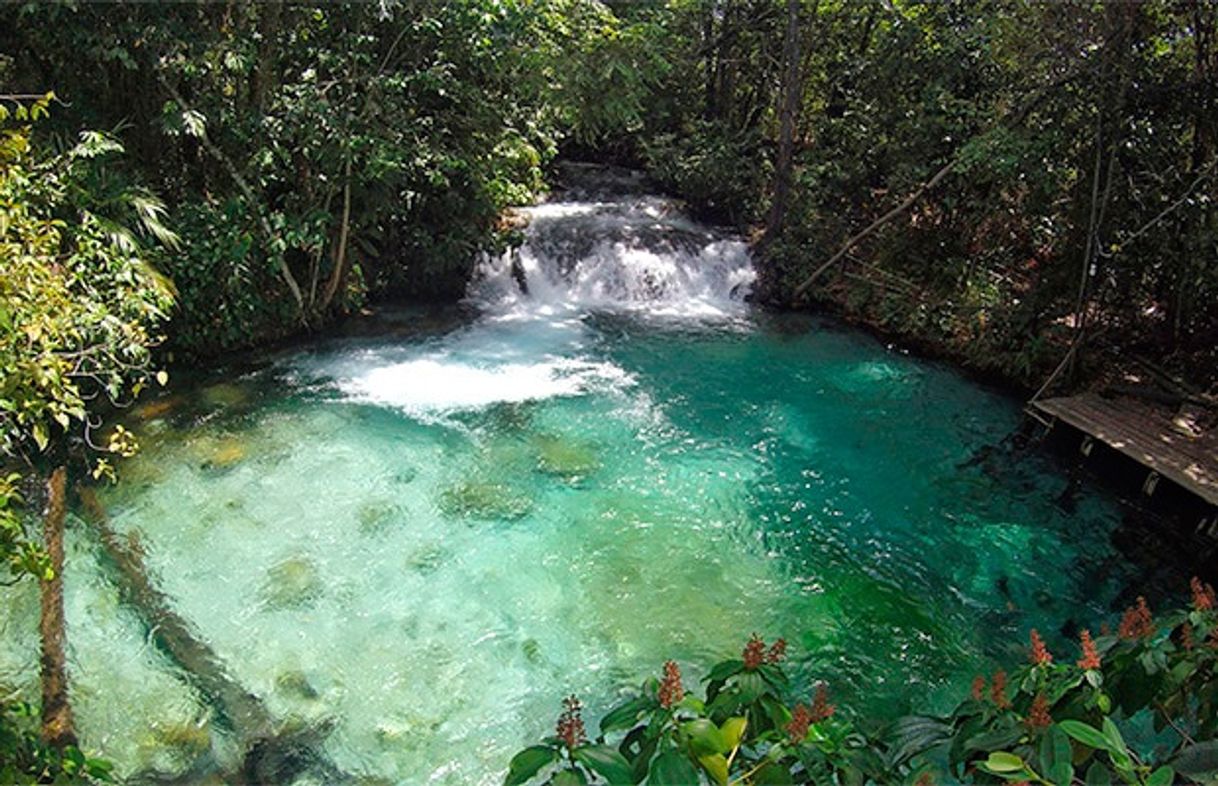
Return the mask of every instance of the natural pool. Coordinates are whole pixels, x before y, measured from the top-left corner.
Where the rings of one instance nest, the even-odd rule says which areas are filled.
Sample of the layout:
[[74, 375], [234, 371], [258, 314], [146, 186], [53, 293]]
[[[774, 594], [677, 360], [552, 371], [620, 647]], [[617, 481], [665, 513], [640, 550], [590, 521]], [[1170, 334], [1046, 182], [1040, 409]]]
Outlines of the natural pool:
[[[262, 700], [277, 720], [313, 729], [312, 742], [337, 769], [378, 783], [495, 784], [514, 750], [547, 731], [564, 695], [578, 693], [594, 719], [611, 699], [673, 657], [692, 668], [738, 652], [751, 632], [788, 638], [797, 673], [828, 682], [840, 703], [884, 717], [953, 704], [992, 658], [1016, 659], [1031, 626], [1064, 651], [1074, 626], [1107, 616], [1141, 571], [1109, 544], [1122, 511], [1096, 489], [1081, 489], [1068, 515], [1054, 504], [1067, 482], [1045, 458], [1002, 447], [1020, 419], [1016, 402], [828, 320], [754, 312], [738, 301], [751, 273], [742, 244], [686, 222], [658, 199], [569, 202], [538, 209], [514, 276], [509, 259], [488, 261], [471, 310], [432, 323], [403, 311], [371, 336], [332, 338], [178, 388], [130, 413], [145, 446], [101, 500], [179, 612], [215, 650], [232, 678]], [[198, 694], [118, 592], [91, 529], [71, 527], [66, 581], [74, 700], [85, 743], [118, 761], [121, 772], [219, 778], [239, 767], [236, 734]], [[36, 587], [9, 589], [0, 618], [0, 685], [36, 686]]]

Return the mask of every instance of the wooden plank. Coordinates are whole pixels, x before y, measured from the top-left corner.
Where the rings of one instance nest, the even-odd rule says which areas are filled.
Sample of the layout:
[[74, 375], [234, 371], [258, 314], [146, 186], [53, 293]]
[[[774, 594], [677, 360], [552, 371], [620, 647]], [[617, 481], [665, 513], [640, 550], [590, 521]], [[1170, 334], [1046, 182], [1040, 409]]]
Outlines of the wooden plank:
[[1218, 505], [1218, 439], [1213, 434], [1191, 437], [1178, 431], [1167, 417], [1141, 403], [1123, 399], [1107, 399], [1091, 393], [1077, 396], [1030, 402], [1035, 410], [1060, 420], [1100, 440], [1212, 504]]

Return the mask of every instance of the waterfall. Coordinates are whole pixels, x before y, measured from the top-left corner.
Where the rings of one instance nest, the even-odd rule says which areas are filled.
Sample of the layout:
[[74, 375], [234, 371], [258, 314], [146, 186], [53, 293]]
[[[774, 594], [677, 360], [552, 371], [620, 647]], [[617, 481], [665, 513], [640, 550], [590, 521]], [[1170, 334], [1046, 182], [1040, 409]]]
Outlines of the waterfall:
[[[693, 222], [684, 215], [675, 201], [647, 194], [616, 194], [602, 186], [570, 189], [558, 200], [519, 210], [527, 222], [522, 245], [499, 255], [488, 255], [480, 262], [468, 292], [468, 300], [491, 313], [548, 313], [628, 310], [651, 315], [681, 317], [711, 317], [738, 314], [755, 276], [747, 245], [742, 239]], [[608, 188], [621, 189], [620, 178]]]
[[425, 422], [447, 422], [454, 413], [480, 410], [498, 404], [627, 392], [634, 386], [634, 376], [595, 349], [595, 332], [584, 319], [593, 313], [624, 313], [635, 319], [658, 319], [686, 326], [705, 323], [716, 328], [746, 323], [745, 297], [755, 276], [746, 243], [741, 238], [699, 224], [684, 216], [675, 201], [641, 192], [641, 178], [599, 169], [581, 171], [560, 199], [520, 210], [528, 220], [522, 244], [504, 254], [484, 256], [468, 289], [467, 302], [477, 307], [481, 316], [463, 328], [427, 345], [383, 346], [327, 361], [320, 373], [334, 380], [346, 399], [393, 408]]

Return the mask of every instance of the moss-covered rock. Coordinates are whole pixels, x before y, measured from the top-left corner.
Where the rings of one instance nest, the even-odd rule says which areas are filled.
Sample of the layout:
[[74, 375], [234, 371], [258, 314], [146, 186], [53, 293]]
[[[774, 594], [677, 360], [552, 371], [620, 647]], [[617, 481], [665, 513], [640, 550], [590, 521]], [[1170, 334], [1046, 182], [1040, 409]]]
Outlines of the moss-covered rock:
[[151, 730], [151, 742], [158, 747], [171, 749], [176, 753], [191, 758], [200, 756], [211, 748], [212, 741], [210, 727], [207, 721], [199, 722], [157, 723]]
[[260, 596], [267, 608], [278, 609], [304, 608], [312, 605], [322, 594], [323, 588], [318, 569], [312, 561], [305, 557], [295, 556], [278, 563], [270, 568], [260, 591]]
[[185, 399], [179, 395], [168, 395], [139, 404], [131, 410], [132, 416], [139, 421], [144, 422], [160, 419], [170, 415], [184, 403]]
[[570, 480], [576, 480], [587, 476], [598, 470], [600, 465], [595, 451], [590, 445], [577, 441], [550, 435], [538, 436], [534, 441], [537, 452], [537, 469], [542, 473]]
[[206, 405], [213, 408], [228, 408], [242, 405], [248, 401], [249, 395], [245, 388], [235, 384], [226, 382], [209, 386], [200, 391], [200, 399]]
[[311, 701], [318, 699], [320, 694], [303, 671], [296, 669], [291, 669], [278, 675], [275, 682], [276, 690], [286, 696], [296, 699]]
[[381, 501], [371, 501], [361, 506], [358, 511], [357, 516], [359, 530], [365, 534], [374, 534], [383, 530], [402, 520], [402, 511], [400, 507], [389, 502]]
[[533, 508], [532, 500], [505, 484], [481, 481], [466, 481], [446, 490], [440, 497], [440, 508], [446, 515], [487, 520], [515, 520], [526, 516]]
[[439, 544], [432, 544], [422, 547], [407, 557], [406, 567], [411, 570], [426, 575], [434, 572], [442, 563], [449, 553]]

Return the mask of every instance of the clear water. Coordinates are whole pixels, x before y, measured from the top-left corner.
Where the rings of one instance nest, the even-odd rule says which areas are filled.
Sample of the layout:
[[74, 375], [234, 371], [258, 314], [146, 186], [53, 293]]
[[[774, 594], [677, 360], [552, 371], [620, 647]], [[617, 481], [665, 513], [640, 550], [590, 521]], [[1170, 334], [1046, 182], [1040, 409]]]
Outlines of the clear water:
[[[315, 726], [317, 746], [337, 768], [376, 782], [442, 784], [497, 783], [513, 750], [548, 731], [563, 695], [579, 693], [595, 717], [615, 696], [674, 657], [694, 668], [737, 653], [751, 632], [789, 638], [796, 671], [828, 682], [841, 703], [883, 717], [953, 704], [992, 658], [1011, 659], [1034, 625], [1064, 649], [1059, 629], [1106, 614], [1139, 571], [1108, 544], [1121, 515], [1112, 500], [1084, 488], [1069, 515], [1052, 504], [1067, 482], [1036, 454], [1013, 456], [998, 446], [1019, 422], [1016, 404], [939, 366], [920, 362], [828, 321], [753, 312], [739, 301], [752, 272], [742, 243], [685, 222], [662, 200], [590, 200], [538, 208], [520, 263], [530, 294], [519, 293], [508, 258], [487, 261], [471, 296], [477, 313], [429, 323], [415, 314], [394, 317], [416, 330], [326, 341], [173, 392], [131, 413], [145, 446], [103, 498], [116, 527], [141, 548], [158, 583], [240, 682], [286, 724]], [[74, 698], [85, 743], [116, 760], [122, 773], [230, 773], [240, 766], [239, 733], [224, 726], [120, 599], [94, 536], [79, 521], [71, 528], [66, 582]], [[0, 683], [32, 693], [36, 684], [35, 587], [9, 589], [0, 614]]]

